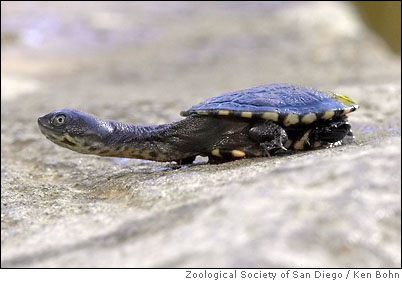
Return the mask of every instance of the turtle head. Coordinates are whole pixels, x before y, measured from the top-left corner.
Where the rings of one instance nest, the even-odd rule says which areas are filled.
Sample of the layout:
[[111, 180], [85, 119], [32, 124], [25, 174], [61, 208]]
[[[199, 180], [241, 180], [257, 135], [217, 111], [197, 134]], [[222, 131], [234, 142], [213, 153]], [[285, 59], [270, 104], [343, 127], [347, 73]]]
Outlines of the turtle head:
[[51, 141], [63, 147], [82, 153], [91, 153], [91, 147], [94, 151], [96, 147], [101, 147], [103, 143], [103, 140], [113, 129], [108, 121], [101, 120], [95, 117], [73, 109], [59, 109], [61, 110], [56, 110], [38, 118], [38, 125], [43, 135]]

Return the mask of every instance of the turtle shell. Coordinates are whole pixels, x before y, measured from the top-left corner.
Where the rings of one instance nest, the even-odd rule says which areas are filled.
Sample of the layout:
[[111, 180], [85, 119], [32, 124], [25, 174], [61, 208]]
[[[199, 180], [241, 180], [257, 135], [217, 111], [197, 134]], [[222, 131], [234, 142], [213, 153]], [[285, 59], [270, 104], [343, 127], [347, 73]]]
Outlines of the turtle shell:
[[214, 97], [207, 100], [186, 110], [181, 112], [181, 116], [198, 115], [219, 115], [234, 116], [246, 118], [255, 118], [269, 120], [280, 123], [282, 123], [286, 126], [295, 125], [299, 123], [309, 124], [321, 119], [328, 120], [334, 117], [345, 115], [356, 110], [359, 106], [346, 96], [328, 91], [323, 91], [312, 88], [288, 84], [268, 84], [237, 91], [231, 92]]

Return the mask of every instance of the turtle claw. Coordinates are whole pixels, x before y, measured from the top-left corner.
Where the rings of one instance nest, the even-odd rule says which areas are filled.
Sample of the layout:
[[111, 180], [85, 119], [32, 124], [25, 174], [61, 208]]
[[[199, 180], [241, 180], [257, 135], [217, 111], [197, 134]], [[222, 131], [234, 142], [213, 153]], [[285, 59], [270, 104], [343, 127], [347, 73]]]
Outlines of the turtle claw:
[[282, 143], [279, 143], [274, 140], [273, 141], [260, 143], [260, 146], [263, 148], [265, 156], [269, 156], [268, 157], [275, 155], [280, 152], [283, 151], [287, 151], [287, 150], [283, 145]]
[[263, 148], [264, 152], [264, 155], [268, 157], [269, 157], [271, 156], [270, 151], [270, 150], [267, 145], [266, 143], [262, 143], [259, 145]]

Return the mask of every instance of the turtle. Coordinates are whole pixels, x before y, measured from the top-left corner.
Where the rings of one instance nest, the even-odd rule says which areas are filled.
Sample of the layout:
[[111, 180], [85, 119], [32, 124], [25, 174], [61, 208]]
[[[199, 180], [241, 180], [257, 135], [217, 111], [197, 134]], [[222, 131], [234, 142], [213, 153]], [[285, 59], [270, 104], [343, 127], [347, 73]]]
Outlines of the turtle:
[[111, 157], [134, 158], [164, 162], [175, 162], [180, 165], [192, 163], [198, 155], [208, 157], [208, 162], [216, 164], [244, 158], [277, 156], [285, 153], [329, 147], [341, 144], [354, 138], [348, 119], [347, 114], [358, 109], [360, 106], [342, 94], [291, 84], [266, 84], [224, 94], [210, 98], [201, 103], [181, 112], [184, 119], [172, 123], [153, 126], [140, 126], [114, 121], [107, 121], [73, 109], [64, 109], [56, 110], [38, 118], [38, 124], [41, 131], [48, 139], [58, 145], [80, 153]]

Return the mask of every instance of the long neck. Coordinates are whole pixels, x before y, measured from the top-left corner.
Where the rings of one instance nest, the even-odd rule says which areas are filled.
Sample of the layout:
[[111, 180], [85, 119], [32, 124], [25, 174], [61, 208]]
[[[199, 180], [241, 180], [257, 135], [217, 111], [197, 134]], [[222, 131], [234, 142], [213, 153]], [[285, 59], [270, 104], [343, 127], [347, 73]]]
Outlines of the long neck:
[[135, 158], [158, 161], [173, 161], [187, 157], [188, 151], [187, 153], [180, 150], [180, 139], [174, 136], [178, 132], [174, 129], [179, 126], [181, 121], [169, 124], [154, 126], [139, 126], [113, 121], [104, 121], [110, 129], [109, 132], [102, 137], [102, 148], [94, 150], [89, 153], [105, 156], [128, 158]]

